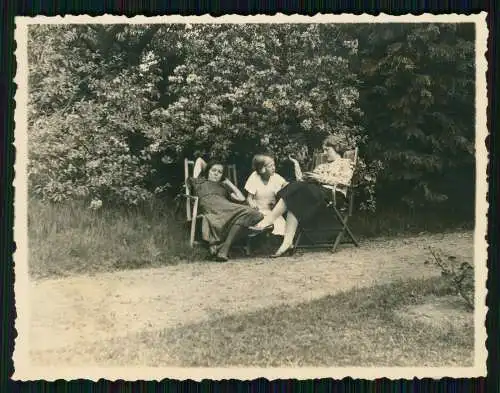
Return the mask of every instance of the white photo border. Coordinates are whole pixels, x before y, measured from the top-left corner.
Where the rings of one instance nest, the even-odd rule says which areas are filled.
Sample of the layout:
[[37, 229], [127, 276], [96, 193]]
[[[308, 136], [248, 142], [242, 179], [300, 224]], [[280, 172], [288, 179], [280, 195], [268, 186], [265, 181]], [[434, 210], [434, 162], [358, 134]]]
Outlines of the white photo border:
[[[341, 379], [347, 377], [367, 379], [386, 378], [392, 379], [435, 378], [468, 378], [486, 376], [486, 365], [487, 355], [486, 342], [487, 336], [485, 324], [486, 318], [487, 244], [486, 240], [488, 203], [486, 198], [488, 189], [487, 178], [488, 153], [485, 142], [487, 135], [487, 85], [486, 81], [487, 63], [486, 58], [488, 31], [486, 20], [487, 12], [469, 15], [451, 14], [436, 15], [432, 14], [395, 16], [384, 14], [378, 16], [346, 14], [338, 15], [319, 14], [311, 16], [277, 14], [273, 16], [263, 15], [243, 16], [239, 15], [209, 16], [181, 16], [177, 15], [152, 17], [138, 16], [131, 17], [107, 15], [95, 17], [86, 15], [76, 16], [57, 16], [15, 17], [15, 39], [17, 46], [16, 53], [17, 69], [14, 81], [17, 86], [15, 97], [15, 142], [16, 154], [14, 188], [14, 237], [17, 247], [14, 257], [15, 265], [15, 293], [17, 316], [15, 325], [18, 335], [15, 341], [14, 361], [15, 371], [12, 379], [24, 381], [30, 380], [85, 379], [96, 381], [102, 378], [109, 380], [161, 380], [166, 378], [182, 380], [223, 379], [249, 380], [263, 377], [269, 379], [304, 379], [327, 378]], [[476, 28], [476, 119], [476, 196], [474, 242], [475, 280], [475, 354], [474, 367], [438, 368], [367, 368], [363, 367], [341, 368], [143, 368], [139, 367], [107, 368], [84, 367], [74, 368], [33, 366], [29, 360], [29, 300], [27, 210], [28, 206], [27, 169], [28, 155], [27, 138], [28, 67], [27, 46], [27, 30], [29, 25], [40, 24], [91, 24], [136, 24], [179, 23], [187, 24], [216, 23], [375, 23], [474, 23]]]

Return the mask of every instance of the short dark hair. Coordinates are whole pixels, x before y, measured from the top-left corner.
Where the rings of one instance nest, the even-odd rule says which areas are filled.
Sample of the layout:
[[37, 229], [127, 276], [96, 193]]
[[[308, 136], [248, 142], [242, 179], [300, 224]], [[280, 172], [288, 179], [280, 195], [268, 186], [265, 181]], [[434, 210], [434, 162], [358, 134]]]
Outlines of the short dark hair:
[[333, 147], [338, 154], [343, 155], [347, 150], [348, 152], [349, 148], [347, 141], [343, 137], [336, 135], [330, 135], [323, 141], [323, 146], [332, 147]]
[[208, 174], [210, 170], [213, 166], [218, 165], [222, 166], [223, 170], [223, 174], [221, 178], [221, 182], [222, 181], [225, 179], [225, 175], [224, 173], [226, 169], [226, 165], [221, 161], [216, 159], [213, 159], [208, 162], [201, 174], [204, 178], [208, 178]]

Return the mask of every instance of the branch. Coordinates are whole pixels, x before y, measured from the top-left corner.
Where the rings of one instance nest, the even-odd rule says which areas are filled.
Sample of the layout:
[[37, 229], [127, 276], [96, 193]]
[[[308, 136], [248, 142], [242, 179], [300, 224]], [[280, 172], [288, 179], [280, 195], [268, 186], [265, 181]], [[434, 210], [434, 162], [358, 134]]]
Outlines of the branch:
[[159, 29], [163, 26], [159, 24], [155, 24], [146, 31], [141, 37], [139, 42], [137, 46], [140, 52], [150, 43], [153, 37]]
[[449, 270], [442, 264], [441, 257], [431, 248], [433, 247], [428, 247], [429, 252], [430, 252], [434, 259], [436, 264], [440, 267], [443, 272], [447, 272]]
[[139, 64], [142, 53], [147, 46], [151, 41], [153, 37], [156, 33], [161, 27], [161, 25], [160, 24], [156, 24], [151, 27], [140, 37], [139, 41], [135, 47], [134, 50], [135, 57], [130, 61], [134, 64]]
[[126, 25], [120, 24], [114, 24], [111, 28], [107, 29], [102, 25], [97, 25], [93, 24], [88, 26], [97, 34], [97, 41], [100, 45], [99, 50], [106, 54], [110, 50], [112, 45], [116, 42], [116, 35], [121, 31], [123, 31]]
[[470, 298], [469, 296], [464, 293], [464, 289], [459, 284], [458, 291], [461, 296], [465, 301], [468, 307], [472, 310], [474, 310], [474, 306], [473, 302]]
[[116, 35], [120, 32], [124, 30], [125, 26], [126, 25], [119, 24], [115, 24], [109, 29], [105, 30], [106, 32], [106, 41], [105, 39], [104, 44], [102, 47], [103, 52], [106, 53], [110, 50], [113, 44], [117, 41], [116, 39]]

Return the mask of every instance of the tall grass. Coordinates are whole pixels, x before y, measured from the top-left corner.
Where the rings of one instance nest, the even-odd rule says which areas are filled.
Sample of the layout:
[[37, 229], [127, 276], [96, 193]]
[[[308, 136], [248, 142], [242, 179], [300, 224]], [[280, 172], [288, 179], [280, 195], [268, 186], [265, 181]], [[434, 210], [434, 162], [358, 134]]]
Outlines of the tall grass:
[[139, 208], [105, 208], [95, 211], [77, 201], [57, 205], [31, 198], [28, 208], [29, 264], [31, 277], [38, 278], [53, 276], [63, 276], [73, 273], [89, 273], [141, 267], [153, 267], [176, 264], [180, 262], [201, 259], [205, 250], [189, 248], [187, 240], [187, 231], [181, 222], [175, 219], [172, 208], [158, 201], [150, 205]]
[[356, 235], [367, 238], [380, 237], [391, 237], [405, 235], [414, 235], [422, 233], [437, 233], [461, 230], [472, 230], [474, 227], [474, 220], [455, 213], [454, 211], [447, 211], [431, 209], [426, 210], [422, 209], [417, 211], [409, 209], [397, 208], [385, 208], [379, 209], [374, 213], [366, 212], [355, 212], [349, 221], [349, 225]]
[[[53, 204], [31, 197], [28, 208], [28, 229], [30, 257], [29, 263], [30, 273], [33, 278], [64, 276], [71, 274], [103, 272], [144, 267], [156, 267], [207, 259], [207, 251], [201, 247], [191, 249], [188, 244], [188, 229], [183, 221], [175, 218], [171, 201], [156, 201], [146, 206], [129, 208], [117, 207], [104, 207], [99, 210], [90, 210], [88, 206], [76, 201], [60, 204]], [[427, 214], [414, 214], [395, 211], [385, 211], [374, 214], [356, 212], [350, 220], [350, 225], [356, 235], [364, 238], [413, 234], [423, 232], [439, 232], [458, 229], [470, 229], [471, 223], [461, 223], [456, 220], [437, 217], [431, 211]]]

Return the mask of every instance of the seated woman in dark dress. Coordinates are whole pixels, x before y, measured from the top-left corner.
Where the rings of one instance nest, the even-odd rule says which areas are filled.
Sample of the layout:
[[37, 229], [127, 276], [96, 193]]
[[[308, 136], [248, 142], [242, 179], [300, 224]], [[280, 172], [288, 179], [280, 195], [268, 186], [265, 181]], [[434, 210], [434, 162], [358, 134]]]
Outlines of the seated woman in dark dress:
[[271, 212], [264, 217], [258, 224], [249, 229], [260, 231], [269, 228], [276, 219], [286, 213], [286, 220], [285, 233], [282, 244], [272, 257], [279, 257], [290, 251], [299, 222], [305, 222], [313, 217], [321, 207], [326, 205], [327, 193], [332, 193], [323, 186], [335, 186], [336, 190], [345, 196], [353, 174], [353, 166], [351, 160], [342, 158], [340, 154], [344, 152], [342, 146], [338, 139], [332, 136], [326, 139], [322, 147], [328, 163], [318, 165], [312, 172], [302, 173], [298, 162], [293, 159], [297, 181], [290, 183], [278, 192], [279, 200]]
[[219, 261], [227, 261], [230, 248], [236, 239], [249, 227], [259, 222], [264, 217], [259, 211], [241, 203], [245, 202], [245, 197], [238, 188], [223, 176], [224, 170], [224, 165], [216, 161], [206, 164], [200, 157], [195, 163], [193, 176], [188, 181], [196, 196], [198, 196], [200, 209], [203, 215], [202, 226], [202, 239], [208, 242], [211, 252]]

